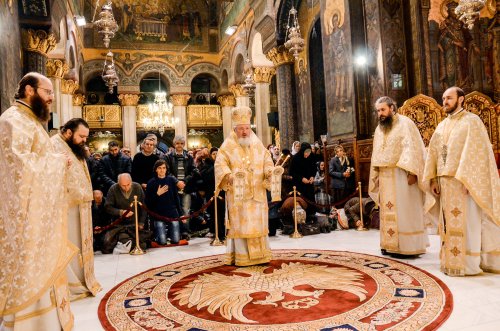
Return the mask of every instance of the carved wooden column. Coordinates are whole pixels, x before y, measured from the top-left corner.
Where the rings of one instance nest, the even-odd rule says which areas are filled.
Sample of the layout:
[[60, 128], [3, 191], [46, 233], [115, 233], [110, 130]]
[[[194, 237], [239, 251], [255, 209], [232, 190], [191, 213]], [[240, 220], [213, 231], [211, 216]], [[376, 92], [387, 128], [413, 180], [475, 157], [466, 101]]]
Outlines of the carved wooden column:
[[494, 98], [495, 102], [499, 103], [500, 101], [500, 40], [500, 1], [496, 0], [496, 5], [495, 24], [492, 24], [491, 31], [493, 35], [493, 46], [492, 53], [494, 54], [493, 59], [493, 70]]
[[296, 112], [294, 108], [294, 95], [293, 91], [294, 87], [293, 78], [293, 64], [294, 60], [291, 54], [282, 46], [271, 49], [267, 54], [267, 58], [271, 60], [276, 68], [276, 75], [278, 98], [279, 124], [281, 144], [282, 148], [290, 148], [292, 143], [297, 139], [297, 119]]
[[24, 29], [22, 31], [23, 55], [23, 73], [25, 74], [32, 71], [40, 73], [44, 75], [46, 74], [46, 70], [47, 54], [55, 48], [57, 43], [55, 35], [42, 30]]
[[123, 109], [122, 124], [123, 122], [123, 146], [129, 147], [133, 156], [135, 155], [137, 148], [137, 134], [136, 129], [137, 111], [137, 107], [139, 99], [139, 94], [125, 93], [123, 94], [119, 94], [118, 98]]
[[186, 114], [187, 108], [187, 104], [190, 98], [190, 94], [172, 94], [170, 97], [172, 103], [173, 103], [174, 107], [173, 112], [174, 110], [175, 127], [174, 125], [175, 131], [175, 135], [180, 135], [184, 137], [187, 143], [187, 118]]
[[270, 94], [269, 87], [272, 77], [277, 71], [272, 67], [256, 67], [254, 70], [254, 81], [256, 86], [255, 91], [255, 112], [256, 116], [255, 120], [257, 135], [261, 140], [264, 146], [266, 146], [272, 143], [271, 130], [268, 123], [267, 115], [270, 111]]
[[227, 94], [225, 95], [220, 95], [218, 98], [218, 102], [220, 103], [221, 107], [222, 116], [223, 124], [223, 136], [225, 140], [228, 137], [231, 132], [232, 128], [231, 115], [232, 108], [236, 105], [236, 101], [235, 97], [231, 94]]
[[82, 109], [84, 102], [85, 104], [86, 99], [85, 95], [76, 93], [78, 94], [76, 94], [73, 95], [73, 100], [72, 98], [73, 104], [73, 118], [82, 118], [83, 114]]
[[229, 87], [229, 91], [233, 94], [236, 100], [236, 106], [243, 106], [250, 107], [250, 102], [248, 94], [241, 84], [234, 84]]
[[61, 81], [64, 76], [68, 73], [69, 69], [68, 65], [62, 60], [56, 59], [47, 59], [46, 64], [46, 76], [49, 77], [53, 85], [54, 98], [51, 109], [52, 109], [53, 117], [52, 123], [54, 128], [58, 128], [65, 123], [60, 123], [62, 114], [61, 107], [61, 100], [62, 96], [61, 89]]
[[[79, 86], [78, 82], [68, 79], [69, 80], [61, 79], [61, 95], [60, 102], [61, 100], [60, 124], [63, 125], [69, 120], [73, 118], [73, 95]], [[54, 127], [58, 127], [55, 124]]]

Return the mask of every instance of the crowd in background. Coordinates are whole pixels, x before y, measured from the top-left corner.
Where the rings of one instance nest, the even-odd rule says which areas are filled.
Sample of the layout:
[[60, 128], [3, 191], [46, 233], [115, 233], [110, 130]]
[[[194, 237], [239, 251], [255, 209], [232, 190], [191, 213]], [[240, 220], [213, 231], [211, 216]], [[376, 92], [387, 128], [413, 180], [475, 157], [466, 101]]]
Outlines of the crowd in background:
[[[92, 207], [93, 225], [96, 230], [94, 237], [94, 249], [107, 253], [112, 253], [118, 242], [135, 241], [135, 215], [129, 206], [135, 194], [145, 206], [138, 211], [141, 247], [145, 248], [184, 243], [193, 236], [215, 237], [215, 208], [211, 200], [215, 192], [214, 162], [218, 151], [217, 147], [186, 150], [186, 137], [176, 136], [169, 150], [160, 151], [156, 134], [148, 134], [140, 144], [140, 151], [132, 157], [130, 148], [126, 146], [121, 148], [116, 141], [109, 142], [107, 153], [91, 153], [88, 149], [87, 162], [94, 192], [94, 199]], [[291, 229], [293, 222], [293, 186], [297, 190], [299, 206], [306, 216], [305, 224], [316, 224], [318, 229], [322, 227], [321, 222], [327, 219], [328, 229], [369, 226], [369, 222], [359, 224], [359, 215], [350, 207], [354, 204], [359, 205], [359, 198], [354, 197], [356, 187], [354, 161], [346, 155], [342, 145], [335, 146], [335, 154], [326, 164], [321, 146], [317, 143], [312, 144], [295, 141], [291, 148], [281, 150], [275, 145], [267, 146], [275, 164], [283, 167], [281, 202], [272, 203], [269, 194], [269, 227], [271, 237], [279, 228], [285, 233]], [[224, 224], [225, 212], [223, 199], [218, 199], [217, 211], [218, 237], [222, 242], [225, 238]], [[350, 200], [349, 207], [344, 213], [338, 213], [334, 205], [341, 208]], [[116, 226], [108, 227], [111, 223], [120, 217], [124, 218]], [[365, 218], [371, 218], [371, 207]], [[224, 197], [223, 191], [218, 195]]]

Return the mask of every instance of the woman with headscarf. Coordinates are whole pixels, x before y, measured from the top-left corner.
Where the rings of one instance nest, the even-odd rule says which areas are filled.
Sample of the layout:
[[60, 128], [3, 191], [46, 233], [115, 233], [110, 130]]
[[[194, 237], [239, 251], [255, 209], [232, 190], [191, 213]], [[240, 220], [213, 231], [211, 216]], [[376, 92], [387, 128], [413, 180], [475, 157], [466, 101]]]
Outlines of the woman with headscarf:
[[293, 185], [296, 186], [297, 191], [301, 193], [303, 197], [304, 197], [310, 201], [315, 201], [314, 192], [314, 179], [316, 172], [316, 166], [313, 159], [310, 157], [312, 152], [310, 143], [302, 143], [299, 151], [293, 158], [291, 162], [290, 169], [290, 174], [293, 179]]
[[301, 143], [298, 141], [294, 141], [292, 145], [291, 151], [291, 155], [294, 156], [298, 153], [301, 147]]

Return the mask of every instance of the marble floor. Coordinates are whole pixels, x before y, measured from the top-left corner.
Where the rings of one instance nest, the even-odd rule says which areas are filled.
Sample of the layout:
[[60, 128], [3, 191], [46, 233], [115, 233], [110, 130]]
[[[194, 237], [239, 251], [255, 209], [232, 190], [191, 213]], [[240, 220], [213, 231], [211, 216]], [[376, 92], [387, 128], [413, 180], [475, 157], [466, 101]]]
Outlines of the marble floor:
[[[453, 294], [454, 306], [452, 314], [439, 330], [446, 331], [496, 331], [500, 330], [500, 275], [485, 273], [481, 275], [470, 277], [449, 277], [439, 272], [439, 239], [437, 235], [430, 235], [430, 246], [427, 254], [415, 259], [405, 259], [404, 262], [411, 264], [427, 271], [438, 277], [449, 287]], [[217, 254], [225, 253], [225, 247], [213, 247], [209, 245], [210, 239], [196, 238], [191, 240], [189, 245], [169, 248], [151, 249], [143, 256], [132, 256], [127, 254], [117, 255], [101, 255], [99, 251], [95, 257], [95, 268], [96, 276], [104, 290], [94, 298], [88, 298], [72, 303], [71, 308], [75, 315], [75, 331], [88, 331], [103, 330], [97, 317], [97, 309], [101, 299], [109, 290], [122, 281], [136, 274], [149, 269], [182, 260]], [[300, 239], [294, 239], [281, 235], [270, 238], [271, 249], [316, 249], [350, 251], [376, 255], [380, 255], [379, 242], [379, 232], [375, 230], [360, 232], [350, 230], [348, 231], [336, 231], [329, 234], [322, 234], [304, 237]]]

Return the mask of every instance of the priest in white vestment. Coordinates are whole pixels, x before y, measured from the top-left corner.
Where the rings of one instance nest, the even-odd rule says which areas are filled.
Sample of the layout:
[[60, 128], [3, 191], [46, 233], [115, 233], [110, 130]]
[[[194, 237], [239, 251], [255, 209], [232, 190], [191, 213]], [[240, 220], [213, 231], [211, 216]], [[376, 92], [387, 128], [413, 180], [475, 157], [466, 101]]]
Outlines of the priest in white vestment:
[[227, 237], [227, 253], [226, 264], [233, 264], [239, 266], [247, 266], [265, 263], [271, 261], [271, 252], [269, 247], [268, 230], [268, 208], [266, 192], [270, 185], [269, 181], [274, 165], [271, 157], [268, 151], [250, 128], [251, 109], [247, 107], [234, 107], [232, 114], [232, 124], [234, 129], [224, 142], [219, 150], [215, 162], [215, 169], [216, 191], [225, 190], [228, 210], [228, 217], [226, 221]]
[[66, 188], [64, 197], [68, 204], [68, 234], [71, 242], [80, 249], [79, 254], [73, 258], [67, 269], [70, 293], [70, 300], [73, 301], [91, 295], [95, 296], [102, 288], [95, 278], [94, 267], [93, 235], [91, 206], [93, 198], [91, 180], [86, 161], [85, 143], [89, 133], [88, 124], [82, 118], [73, 118], [63, 125], [59, 133], [50, 138], [56, 151], [65, 154], [70, 158], [71, 162], [66, 174]]
[[0, 116], [0, 195], [2, 199], [0, 206], [0, 321], [3, 317], [3, 329], [10, 331], [39, 330], [72, 330], [74, 319], [70, 309], [66, 273], [66, 267], [78, 249], [68, 240], [66, 219], [67, 213], [64, 197], [64, 185], [66, 169], [69, 162], [66, 156], [55, 151], [44, 126], [50, 116], [50, 106], [54, 95], [51, 81], [46, 77], [37, 73], [28, 73], [20, 81], [16, 95], [16, 103]]
[[390, 97], [381, 97], [376, 101], [375, 106], [378, 112], [379, 122], [374, 134], [369, 187], [369, 195], [380, 207], [380, 233], [382, 254], [391, 253], [405, 255], [417, 255], [425, 253], [428, 241], [424, 218], [424, 195], [423, 168], [425, 160], [425, 147], [419, 132], [416, 126], [411, 119], [397, 113], [396, 103]]
[[431, 181], [432, 194], [428, 194], [426, 209], [437, 206], [440, 211], [440, 222], [439, 227], [441, 238], [441, 270], [446, 274], [452, 276], [474, 275], [486, 271], [500, 273], [500, 182], [490, 141], [484, 125], [480, 118], [462, 108], [465, 96], [464, 90], [453, 86], [443, 93], [443, 109], [449, 116], [439, 124], [430, 141], [428, 158], [426, 159], [424, 178]]

